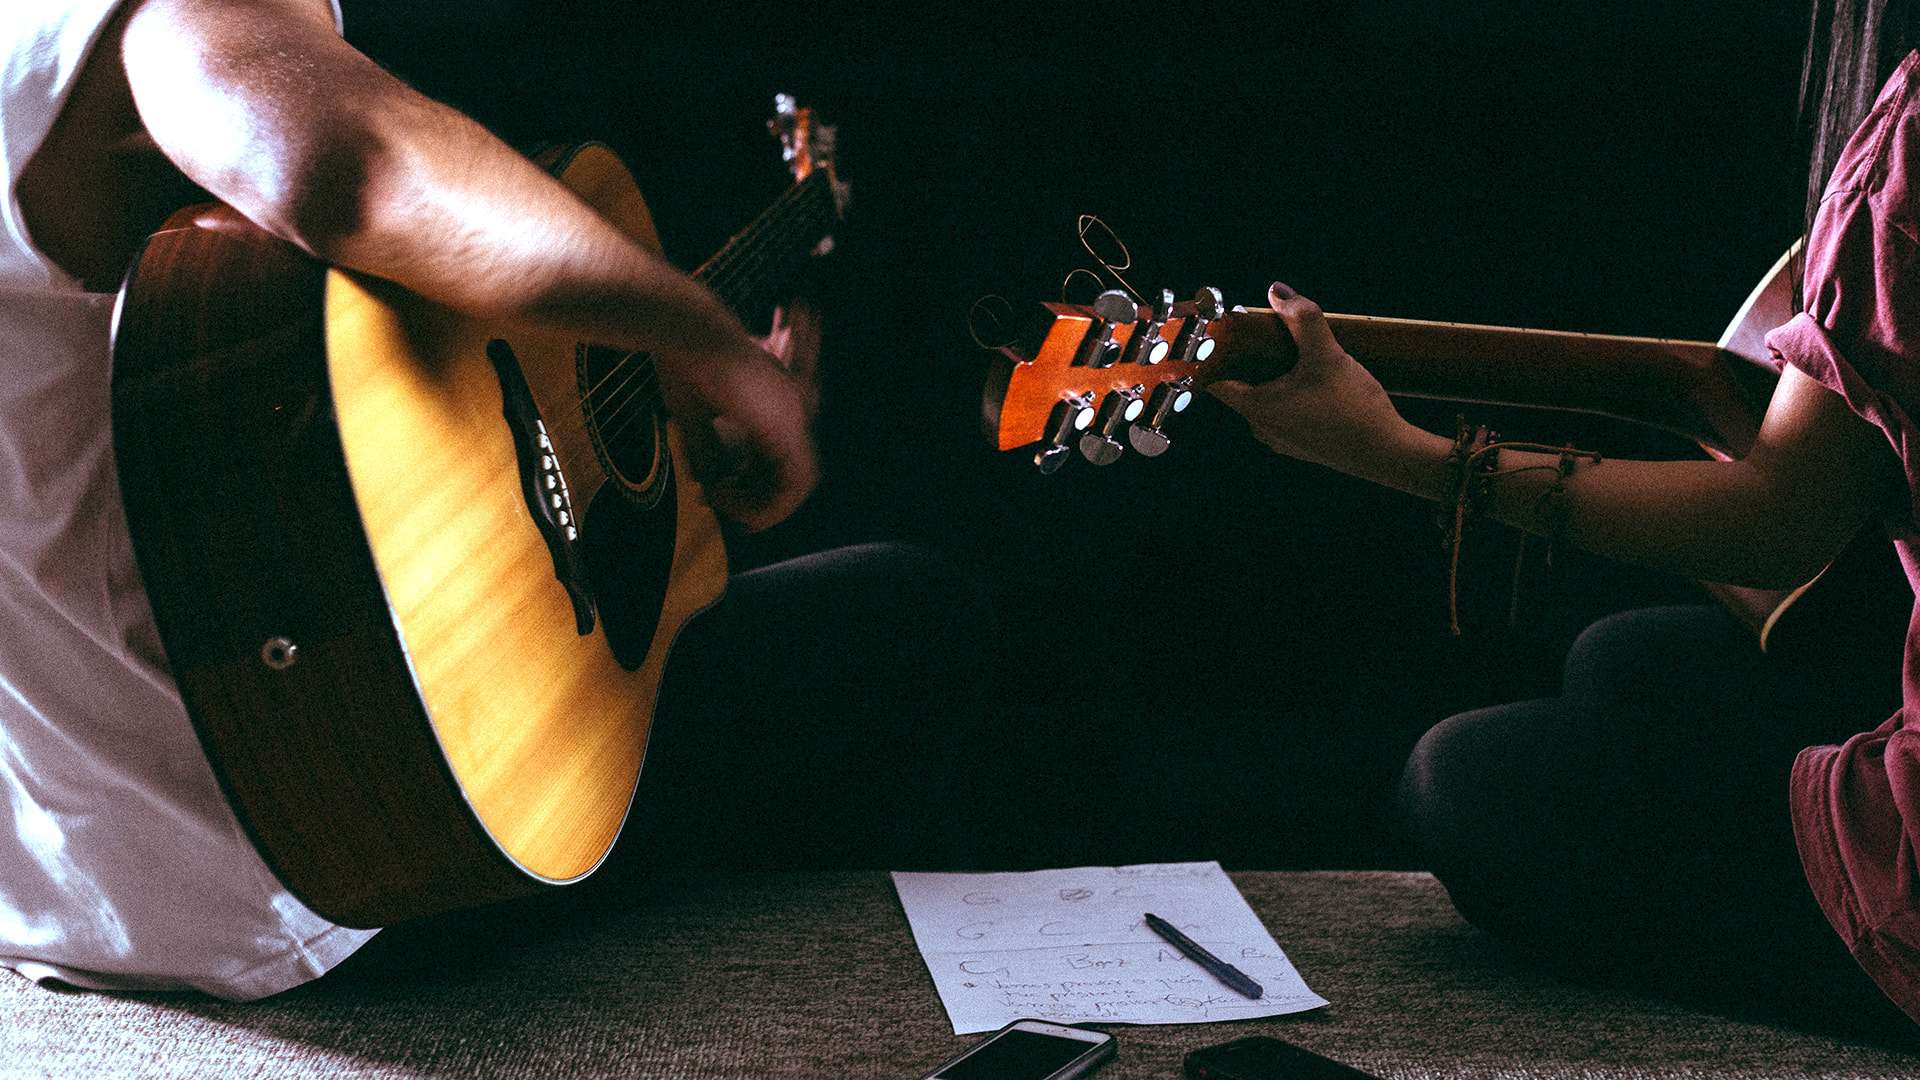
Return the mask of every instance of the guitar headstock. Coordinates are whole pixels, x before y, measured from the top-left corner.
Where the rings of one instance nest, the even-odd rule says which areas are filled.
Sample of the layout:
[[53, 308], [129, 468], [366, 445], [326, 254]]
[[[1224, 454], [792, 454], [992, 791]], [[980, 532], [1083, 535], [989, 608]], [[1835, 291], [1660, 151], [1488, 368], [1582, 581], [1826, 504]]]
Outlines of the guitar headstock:
[[1172, 443], [1162, 428], [1172, 416], [1187, 409], [1200, 385], [1222, 376], [1263, 381], [1291, 367], [1292, 346], [1272, 314], [1227, 309], [1219, 289], [1203, 286], [1190, 301], [1176, 302], [1173, 291], [1162, 289], [1141, 303], [1119, 289], [1102, 292], [1090, 305], [1042, 303], [1021, 312], [1007, 312], [996, 347], [1000, 355], [986, 389], [983, 416], [986, 433], [1002, 451], [1034, 445], [1034, 464], [1047, 474], [1058, 470], [1074, 450], [1096, 465], [1117, 462], [1128, 446], [1149, 458], [1165, 452]]
[[811, 108], [799, 106], [792, 94], [775, 94], [775, 114], [768, 122], [768, 130], [781, 142], [783, 157], [796, 183], [804, 182], [817, 172], [825, 175], [832, 191], [836, 215], [844, 216], [851, 188], [838, 177], [836, 165], [837, 131], [835, 127], [818, 122]]

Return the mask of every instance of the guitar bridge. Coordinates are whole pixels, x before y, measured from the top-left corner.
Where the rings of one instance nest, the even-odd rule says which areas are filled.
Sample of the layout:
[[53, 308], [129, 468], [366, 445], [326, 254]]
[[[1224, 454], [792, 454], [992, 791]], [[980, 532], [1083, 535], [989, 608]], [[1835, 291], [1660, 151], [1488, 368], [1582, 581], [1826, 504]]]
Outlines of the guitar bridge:
[[564, 472], [560, 469], [549, 434], [510, 344], [496, 338], [487, 344], [487, 353], [501, 384], [504, 416], [510, 426], [527, 509], [548, 547], [557, 581], [566, 589], [574, 610], [577, 632], [585, 637], [595, 626], [596, 609], [580, 539], [580, 515], [573, 504]]

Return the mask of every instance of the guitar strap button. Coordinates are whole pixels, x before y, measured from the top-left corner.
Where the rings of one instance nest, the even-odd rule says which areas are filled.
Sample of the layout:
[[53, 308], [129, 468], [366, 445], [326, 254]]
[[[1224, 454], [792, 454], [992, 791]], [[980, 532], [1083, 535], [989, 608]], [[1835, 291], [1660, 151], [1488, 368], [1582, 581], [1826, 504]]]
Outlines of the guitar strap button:
[[263, 663], [269, 668], [276, 671], [283, 671], [293, 666], [298, 660], [299, 648], [292, 640], [283, 636], [275, 636], [266, 640], [261, 647], [260, 656]]

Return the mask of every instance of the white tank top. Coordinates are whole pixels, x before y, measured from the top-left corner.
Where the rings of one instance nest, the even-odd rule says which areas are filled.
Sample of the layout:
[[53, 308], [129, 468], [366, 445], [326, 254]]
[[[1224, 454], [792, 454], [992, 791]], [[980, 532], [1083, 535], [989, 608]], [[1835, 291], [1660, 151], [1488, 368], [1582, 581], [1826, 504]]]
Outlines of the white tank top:
[[134, 561], [117, 485], [110, 437], [108, 332], [113, 295], [89, 293], [40, 253], [27, 233], [14, 189], [21, 172], [47, 136], [96, 38], [122, 0], [8, 0], [0, 5], [0, 165], [6, 180], [0, 204], [0, 967], [93, 989], [195, 989], [236, 1001], [262, 997], [308, 981], [341, 961], [375, 932], [339, 928], [307, 910], [278, 883], [246, 838], [204, 758], [171, 677]]

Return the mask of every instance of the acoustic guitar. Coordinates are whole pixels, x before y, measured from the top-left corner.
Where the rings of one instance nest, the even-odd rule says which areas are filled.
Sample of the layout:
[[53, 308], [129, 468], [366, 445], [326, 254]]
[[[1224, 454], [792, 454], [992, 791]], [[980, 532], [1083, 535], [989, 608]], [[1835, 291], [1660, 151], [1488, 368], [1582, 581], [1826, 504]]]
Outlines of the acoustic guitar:
[[[1732, 460], [1751, 449], [1778, 373], [1763, 342], [1766, 332], [1792, 318], [1794, 248], [1777, 260], [1715, 343], [1334, 314], [1326, 315], [1335, 336], [1394, 396], [1599, 414], [1679, 435], [1713, 458]], [[1120, 289], [1103, 292], [1089, 305], [1045, 303], [1000, 315], [1002, 329], [984, 398], [984, 433], [1002, 451], [1030, 449], [1037, 467], [1051, 474], [1076, 455], [1099, 466], [1113, 464], [1130, 450], [1152, 458], [1171, 448], [1166, 426], [1208, 381], [1229, 377], [1258, 382], [1285, 374], [1298, 353], [1272, 311], [1227, 308], [1219, 291], [1209, 286], [1180, 304], [1167, 289], [1141, 303]], [[1887, 642], [1892, 663], [1913, 601], [1888, 543], [1863, 534], [1817, 578], [1789, 591], [1701, 583], [1774, 650], [1791, 640], [1831, 648], [1838, 627], [1853, 641]]]
[[[133, 544], [175, 679], [215, 773], [252, 840], [287, 888], [323, 917], [363, 928], [582, 880], [600, 864], [619, 835], [636, 788], [666, 658], [680, 629], [722, 595], [728, 568], [719, 525], [692, 479], [648, 358], [522, 327], [491, 326], [425, 302], [387, 283], [322, 266], [221, 206], [183, 209], [148, 241], [121, 290], [114, 326], [113, 437]], [[832, 166], [832, 132], [782, 95], [775, 122], [796, 182], [695, 274], [738, 312], [770, 304], [836, 222], [845, 195]], [[634, 179], [608, 148], [587, 143], [542, 157], [558, 180], [642, 245], [660, 251], [651, 215]]]

